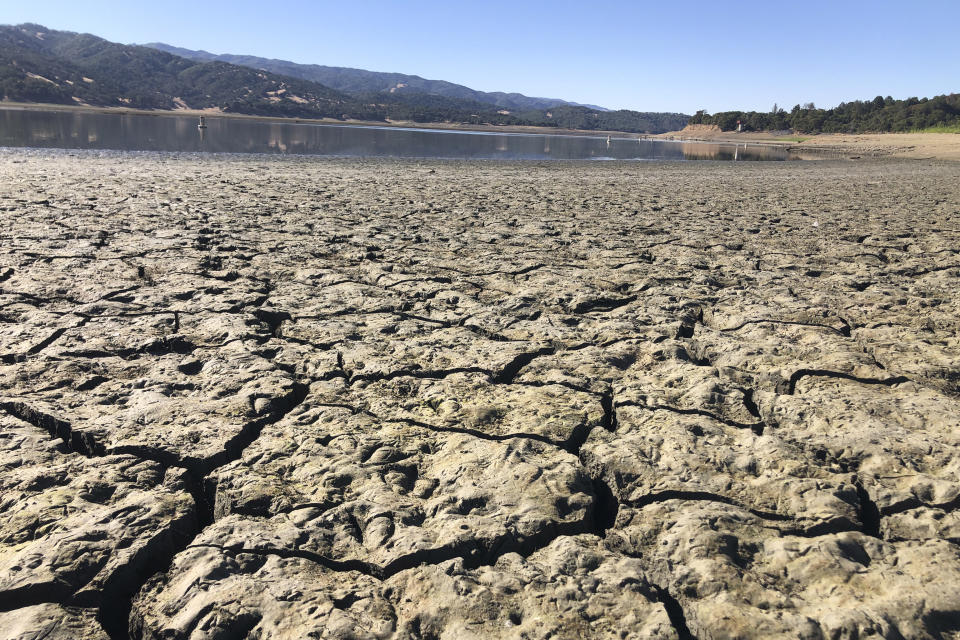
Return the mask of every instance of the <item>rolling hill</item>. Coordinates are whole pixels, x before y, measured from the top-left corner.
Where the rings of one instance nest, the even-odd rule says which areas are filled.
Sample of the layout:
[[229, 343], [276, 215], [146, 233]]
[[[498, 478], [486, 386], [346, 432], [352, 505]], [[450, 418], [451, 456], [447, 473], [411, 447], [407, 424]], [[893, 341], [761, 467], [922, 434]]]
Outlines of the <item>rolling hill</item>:
[[317, 82], [346, 93], [362, 95], [380, 93], [407, 94], [427, 94], [491, 105], [504, 109], [519, 110], [549, 109], [561, 106], [578, 106], [600, 111], [608, 110], [594, 105], [585, 105], [559, 99], [529, 97], [519, 93], [487, 92], [478, 91], [462, 85], [440, 80], [429, 80], [416, 75], [368, 71], [361, 69], [310, 64], [301, 64], [288, 61], [245, 55], [224, 54], [220, 55], [201, 50], [197, 51], [176, 47], [162, 43], [150, 43], [142, 45], [190, 59], [207, 62], [216, 61], [225, 62]]
[[356, 101], [347, 95], [319, 84], [257, 71], [246, 67], [219, 62], [201, 63], [150, 48], [117, 44], [92, 35], [50, 30], [38, 25], [0, 26], [0, 90], [6, 100], [111, 106], [127, 106], [146, 109], [217, 108], [227, 111], [247, 112], [258, 107], [273, 109], [280, 114], [342, 116], [344, 111], [355, 114]]
[[576, 129], [655, 133], [682, 128], [690, 117], [682, 114], [600, 110], [566, 103], [550, 107], [507, 108], [475, 99], [421, 91], [374, 91], [364, 84], [364, 91], [344, 91], [313, 80], [225, 61], [189, 58], [145, 46], [117, 44], [93, 35], [51, 30], [36, 24], [0, 25], [0, 98], [7, 101], [127, 107], [164, 110], [187, 109], [210, 109], [224, 112], [283, 117], [353, 119], [376, 121], [413, 121], [423, 123], [450, 123], [539, 126]]

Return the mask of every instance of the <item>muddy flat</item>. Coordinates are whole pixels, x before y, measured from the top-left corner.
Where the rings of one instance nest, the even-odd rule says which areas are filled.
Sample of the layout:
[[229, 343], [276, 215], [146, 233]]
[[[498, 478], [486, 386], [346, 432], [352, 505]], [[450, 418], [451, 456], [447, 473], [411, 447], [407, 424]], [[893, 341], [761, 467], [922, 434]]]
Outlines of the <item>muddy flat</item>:
[[916, 159], [771, 163], [509, 163], [1, 150], [0, 172], [0, 638], [864, 638], [954, 638], [960, 630], [960, 212], [960, 164]]

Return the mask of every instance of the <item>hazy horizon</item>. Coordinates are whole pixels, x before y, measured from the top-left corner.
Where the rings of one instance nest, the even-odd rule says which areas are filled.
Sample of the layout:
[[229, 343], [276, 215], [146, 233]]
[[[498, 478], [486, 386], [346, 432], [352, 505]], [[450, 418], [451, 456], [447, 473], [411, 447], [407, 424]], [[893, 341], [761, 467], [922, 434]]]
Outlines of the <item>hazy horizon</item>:
[[100, 1], [78, 4], [59, 1], [11, 7], [0, 12], [0, 23], [34, 22], [52, 29], [85, 32], [125, 44], [159, 42], [189, 49], [290, 60], [294, 62], [402, 73], [461, 84], [480, 91], [501, 91], [599, 105], [607, 108], [692, 113], [701, 108], [713, 112], [738, 109], [768, 111], [774, 103], [789, 110], [794, 104], [812, 102], [821, 107], [877, 96], [924, 97], [956, 92], [960, 49], [953, 44], [955, 24], [960, 23], [960, 3], [929, 1], [917, 3], [904, 15], [903, 6], [885, 2], [833, 4], [816, 0], [801, 8], [750, 2], [738, 11], [701, 2], [688, 3], [680, 12], [661, 5], [599, 1], [586, 7], [569, 2], [521, 5], [497, 1], [466, 8], [433, 1], [398, 4], [381, 1], [367, 3], [363, 12], [334, 3], [284, 2], [265, 7], [251, 1], [193, 3], [176, 0], [165, 4], [121, 5]]

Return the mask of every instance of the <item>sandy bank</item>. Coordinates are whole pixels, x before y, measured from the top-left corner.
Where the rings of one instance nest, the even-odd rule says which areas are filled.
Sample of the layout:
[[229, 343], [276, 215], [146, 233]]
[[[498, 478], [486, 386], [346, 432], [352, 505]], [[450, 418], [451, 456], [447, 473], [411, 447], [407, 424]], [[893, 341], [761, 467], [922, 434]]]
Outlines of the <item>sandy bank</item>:
[[745, 142], [780, 145], [801, 151], [807, 150], [837, 152], [849, 156], [861, 156], [890, 157], [960, 161], [960, 134], [932, 133], [833, 134], [779, 136], [763, 132], [724, 132], [715, 127], [700, 126], [689, 127], [682, 131], [663, 134], [654, 137], [665, 139], [739, 143]]

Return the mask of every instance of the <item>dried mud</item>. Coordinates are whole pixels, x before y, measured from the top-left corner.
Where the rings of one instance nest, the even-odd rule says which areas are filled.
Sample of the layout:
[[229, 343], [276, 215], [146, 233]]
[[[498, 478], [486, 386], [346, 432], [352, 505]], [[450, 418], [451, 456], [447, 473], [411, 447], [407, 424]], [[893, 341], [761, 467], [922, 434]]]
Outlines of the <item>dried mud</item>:
[[219, 638], [956, 638], [960, 628], [960, 301], [960, 165], [927, 161], [771, 163], [487, 163], [6, 151], [0, 153], [0, 471], [0, 638]]

